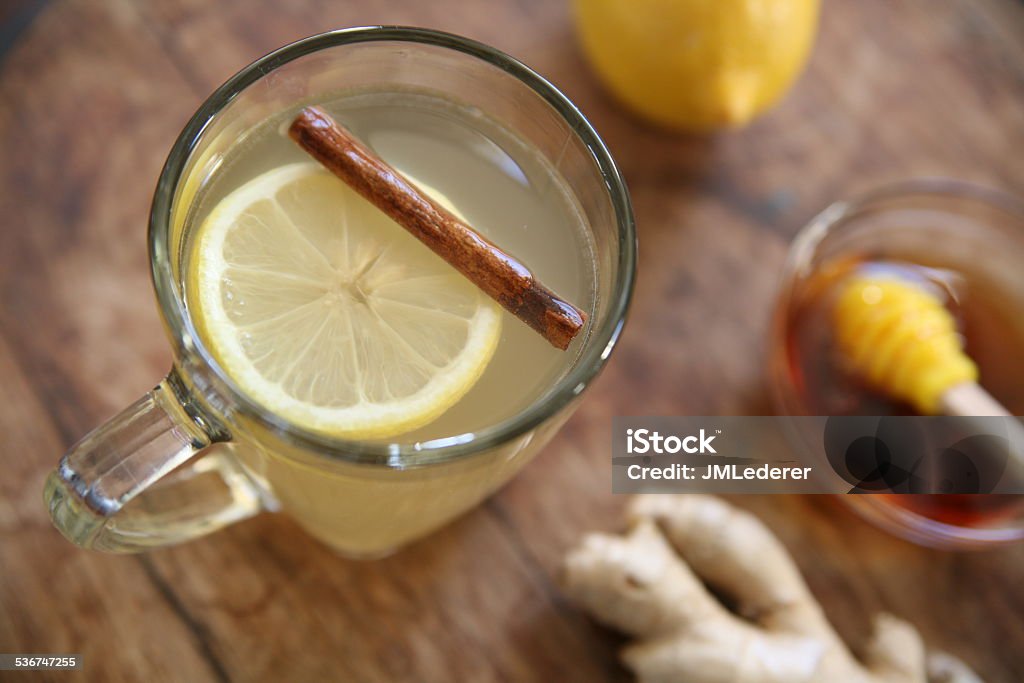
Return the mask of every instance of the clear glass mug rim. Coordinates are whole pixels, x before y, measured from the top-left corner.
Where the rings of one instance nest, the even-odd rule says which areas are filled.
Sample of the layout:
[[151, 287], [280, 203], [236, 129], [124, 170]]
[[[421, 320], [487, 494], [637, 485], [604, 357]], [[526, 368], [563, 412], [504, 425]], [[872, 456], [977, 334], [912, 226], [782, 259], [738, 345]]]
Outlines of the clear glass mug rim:
[[[208, 97], [185, 126], [175, 142], [159, 177], [150, 213], [148, 239], [151, 275], [159, 306], [177, 358], [194, 360], [211, 390], [234, 411], [252, 419], [285, 440], [326, 457], [354, 463], [385, 465], [399, 468], [438, 463], [480, 453], [531, 431], [571, 402], [595, 378], [607, 360], [622, 331], [633, 290], [636, 264], [635, 222], [626, 185], [607, 148], [581, 112], [557, 88], [521, 62], [492, 47], [464, 37], [428, 29], [397, 26], [368, 26], [334, 30], [310, 36], [279, 48], [241, 69]], [[242, 392], [202, 345], [177, 287], [170, 257], [170, 222], [172, 205], [187, 162], [206, 127], [240, 92], [287, 63], [326, 48], [381, 41], [414, 43], [451, 49], [492, 64], [522, 82], [556, 110], [593, 156], [607, 187], [617, 223], [619, 253], [607, 317], [591, 334], [583, 351], [570, 371], [547, 393], [518, 415], [484, 430], [414, 444], [375, 443], [332, 437], [297, 427], [259, 406]]]

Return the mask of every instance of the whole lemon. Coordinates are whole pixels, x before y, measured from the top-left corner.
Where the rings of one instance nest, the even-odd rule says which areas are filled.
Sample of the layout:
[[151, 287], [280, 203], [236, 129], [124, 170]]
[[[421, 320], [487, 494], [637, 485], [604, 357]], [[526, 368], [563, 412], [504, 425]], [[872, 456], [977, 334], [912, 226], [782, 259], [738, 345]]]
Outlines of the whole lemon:
[[810, 52], [816, 30], [819, 0], [575, 0], [576, 19], [583, 48], [600, 77], [617, 97], [638, 114], [658, 124], [676, 129], [701, 130], [744, 124], [778, 100], [799, 74]]

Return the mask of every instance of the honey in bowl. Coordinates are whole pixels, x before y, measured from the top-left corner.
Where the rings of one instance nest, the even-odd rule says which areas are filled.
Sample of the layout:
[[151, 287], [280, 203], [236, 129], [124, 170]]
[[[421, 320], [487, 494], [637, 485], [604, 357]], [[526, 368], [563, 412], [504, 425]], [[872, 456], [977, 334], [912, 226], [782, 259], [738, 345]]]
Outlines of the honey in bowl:
[[[1012, 414], [1024, 415], [1024, 362], [1014, 350], [1024, 348], [1024, 322], [1010, 304], [1014, 298], [986, 278], [983, 269], [968, 271], [937, 264], [915, 263], [895, 260], [847, 257], [819, 267], [794, 293], [784, 324], [782, 368], [802, 413], [810, 415], [863, 415], [880, 416], [917, 414], [912, 406], [869, 388], [850, 368], [836, 348], [833, 319], [835, 300], [843, 284], [852, 277], [895, 278], [927, 289], [950, 311], [963, 338], [965, 352], [978, 365], [981, 385]], [[1024, 497], [1008, 495], [902, 495], [885, 495], [886, 501], [938, 522], [955, 526], [985, 527], [1024, 512]]]

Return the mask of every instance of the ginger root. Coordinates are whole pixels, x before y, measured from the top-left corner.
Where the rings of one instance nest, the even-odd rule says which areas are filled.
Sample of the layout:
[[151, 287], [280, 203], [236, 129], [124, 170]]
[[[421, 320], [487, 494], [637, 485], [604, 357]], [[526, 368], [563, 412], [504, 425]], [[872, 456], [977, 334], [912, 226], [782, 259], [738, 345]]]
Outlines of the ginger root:
[[[853, 656], [832, 628], [783, 545], [758, 519], [711, 495], [638, 495], [629, 507], [630, 529], [626, 535], [589, 534], [565, 561], [564, 584], [568, 594], [602, 622], [637, 639], [623, 650], [621, 657], [642, 683], [980, 683], [980, 679], [962, 662], [945, 653], [927, 657], [920, 636], [911, 625], [888, 614], [879, 614], [861, 662]], [[710, 592], [709, 587], [736, 605], [736, 612], [730, 611]]]

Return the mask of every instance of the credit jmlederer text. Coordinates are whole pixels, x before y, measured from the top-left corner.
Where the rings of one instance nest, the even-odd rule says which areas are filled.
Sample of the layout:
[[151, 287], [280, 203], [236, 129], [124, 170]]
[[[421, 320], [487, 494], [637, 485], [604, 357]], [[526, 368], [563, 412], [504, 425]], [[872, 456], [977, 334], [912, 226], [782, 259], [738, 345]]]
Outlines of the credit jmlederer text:
[[[764, 464], [756, 467], [732, 465], [711, 465], [701, 468], [683, 464], [675, 464], [665, 467], [656, 467], [634, 464], [627, 467], [627, 476], [632, 480], [799, 480], [807, 479], [812, 471], [812, 467], [783, 467]], [[697, 471], [703, 469], [702, 474]]]

